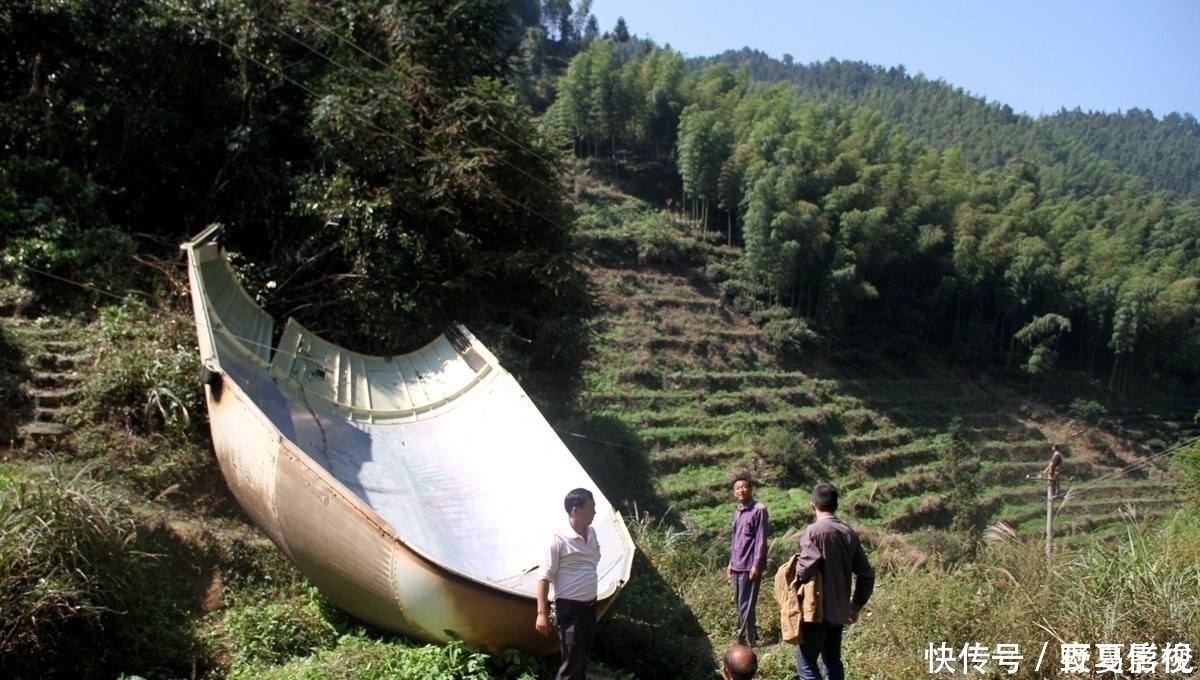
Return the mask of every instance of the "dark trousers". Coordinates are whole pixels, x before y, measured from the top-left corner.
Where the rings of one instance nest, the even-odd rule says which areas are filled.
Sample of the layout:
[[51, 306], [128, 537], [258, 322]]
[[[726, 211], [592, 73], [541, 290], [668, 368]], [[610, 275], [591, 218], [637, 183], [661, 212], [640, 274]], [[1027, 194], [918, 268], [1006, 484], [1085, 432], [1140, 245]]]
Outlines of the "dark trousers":
[[575, 601], [560, 598], [555, 601], [555, 608], [562, 659], [562, 663], [556, 676], [556, 680], [585, 680], [587, 666], [595, 630], [595, 604]]
[[822, 623], [803, 623], [802, 627], [803, 641], [797, 646], [796, 661], [799, 680], [821, 680], [822, 676], [818, 666], [818, 657], [825, 667], [825, 680], [844, 680], [845, 675], [841, 649], [844, 626], [839, 625], [835, 626]]
[[757, 641], [756, 616], [756, 605], [758, 597], [761, 577], [752, 581], [749, 577], [749, 572], [734, 571], [733, 576], [735, 591], [735, 600], [737, 615], [737, 642], [754, 647]]

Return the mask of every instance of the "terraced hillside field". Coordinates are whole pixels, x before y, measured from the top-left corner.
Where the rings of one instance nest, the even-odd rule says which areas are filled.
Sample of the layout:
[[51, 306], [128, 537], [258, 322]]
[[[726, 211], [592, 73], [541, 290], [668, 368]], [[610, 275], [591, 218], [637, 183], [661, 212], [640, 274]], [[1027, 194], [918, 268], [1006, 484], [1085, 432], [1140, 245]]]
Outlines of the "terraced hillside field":
[[[597, 206], [584, 237], [592, 255], [589, 272], [603, 300], [595, 356], [587, 373], [581, 405], [591, 416], [621, 422], [643, 463], [657, 511], [676, 513], [686, 525], [712, 537], [726, 531], [731, 509], [731, 478], [737, 472], [749, 472], [760, 484], [756, 495], [769, 506], [776, 535], [808, 520], [807, 488], [820, 479], [832, 479], [844, 489], [843, 511], [878, 534], [918, 535], [926, 529], [949, 528], [966, 506], [976, 527], [1003, 520], [1022, 532], [1045, 531], [1046, 484], [1026, 477], [1039, 473], [1054, 442], [1065, 448], [1068, 497], [1054, 502], [1057, 534], [1082, 541], [1118, 529], [1125, 516], [1149, 519], [1173, 512], [1177, 504], [1162, 450], [1195, 432], [1177, 425], [1190, 419], [1186, 403], [1164, 417], [1137, 419], [1136, 432], [1110, 417], [1110, 427], [1098, 427], [1069, 417], [1061, 406], [1029, 396], [1021, 386], [1000, 384], [985, 375], [966, 375], [931, 361], [900, 367], [869, 366], [833, 345], [785, 358], [759, 328], [724, 302], [712, 273], [736, 266], [737, 250], [708, 244], [667, 214], [650, 211], [609, 188], [596, 186], [588, 200]], [[1154, 404], [1142, 404], [1147, 413], [1156, 413]]]

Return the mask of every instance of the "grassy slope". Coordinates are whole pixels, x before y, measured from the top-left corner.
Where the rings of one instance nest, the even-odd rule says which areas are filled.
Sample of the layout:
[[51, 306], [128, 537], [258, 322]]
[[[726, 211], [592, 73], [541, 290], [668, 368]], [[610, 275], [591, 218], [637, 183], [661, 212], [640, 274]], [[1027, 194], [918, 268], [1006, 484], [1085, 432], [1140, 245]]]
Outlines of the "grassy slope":
[[[943, 500], [950, 490], [942, 457], [952, 421], [959, 419], [967, 439], [968, 456], [980, 462], [978, 501], [982, 522], [1007, 521], [1023, 532], [1045, 532], [1045, 486], [1026, 477], [1044, 466], [1052, 442], [1065, 444], [1072, 497], [1058, 506], [1057, 526], [1067, 534], [1099, 533], [1120, 523], [1131, 505], [1142, 517], [1156, 517], [1176, 509], [1172, 482], [1148, 441], [1159, 444], [1192, 434], [1151, 404], [1142, 404], [1141, 413], [1158, 413], [1159, 423], [1143, 418], [1136, 433], [1082, 423], [1027, 390], [924, 360], [913, 366], [868, 365], [844, 352], [816, 350], [798, 358], [780, 356], [757, 327], [724, 303], [709, 273], [734, 266], [738, 253], [726, 247], [703, 245], [681, 224], [598, 181], [585, 190], [585, 239], [591, 254], [589, 272], [601, 296], [603, 312], [597, 322], [597, 353], [589, 370], [581, 403], [584, 411], [623, 423], [644, 455], [655, 498], [641, 502], [678, 513], [686, 525], [710, 536], [721, 536], [729, 520], [731, 474], [744, 470], [760, 480], [758, 496], [769, 505], [776, 534], [806, 522], [806, 488], [823, 476], [842, 485], [847, 515], [881, 534], [910, 534], [947, 527], [951, 518]], [[1128, 473], [1128, 465], [1147, 463]]]

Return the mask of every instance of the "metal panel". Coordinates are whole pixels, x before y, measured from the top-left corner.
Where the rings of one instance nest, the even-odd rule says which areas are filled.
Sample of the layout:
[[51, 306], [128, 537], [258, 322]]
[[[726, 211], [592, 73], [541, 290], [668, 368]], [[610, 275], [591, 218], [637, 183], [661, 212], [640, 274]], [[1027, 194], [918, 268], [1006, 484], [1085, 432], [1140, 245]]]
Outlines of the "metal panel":
[[203, 361], [223, 375], [207, 388], [214, 445], [226, 481], [249, 515], [332, 601], [370, 624], [432, 640], [447, 640], [448, 631], [498, 652], [508, 646], [538, 654], [554, 652], [557, 643], [533, 631], [537, 566], [551, 532], [566, 522], [561, 499], [571, 487], [591, 488], [597, 499], [596, 529], [602, 549], [598, 588], [603, 612], [630, 576], [634, 547], [623, 521], [517, 383], [466, 329], [458, 325], [416, 352], [388, 358], [357, 354], [322, 339], [289, 320], [270, 366], [263, 360], [273, 321], [247, 296], [214, 246], [211, 229], [183, 248], [189, 253], [193, 297]]

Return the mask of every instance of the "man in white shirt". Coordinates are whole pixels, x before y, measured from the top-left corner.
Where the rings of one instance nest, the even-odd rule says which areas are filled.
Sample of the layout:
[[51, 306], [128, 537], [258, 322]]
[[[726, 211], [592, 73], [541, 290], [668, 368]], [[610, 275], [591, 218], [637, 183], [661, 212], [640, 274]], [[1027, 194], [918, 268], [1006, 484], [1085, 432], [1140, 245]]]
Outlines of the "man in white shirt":
[[537, 591], [537, 616], [534, 629], [545, 636], [551, 633], [549, 602], [553, 598], [562, 659], [556, 680], [584, 680], [596, 623], [595, 604], [597, 593], [597, 571], [600, 555], [600, 548], [595, 530], [591, 526], [596, 513], [594, 496], [588, 489], [576, 488], [565, 496], [564, 505], [568, 518], [568, 526], [556, 531], [551, 540], [540, 570]]

